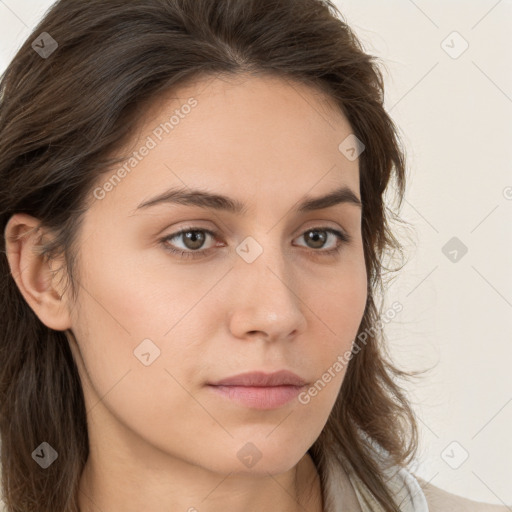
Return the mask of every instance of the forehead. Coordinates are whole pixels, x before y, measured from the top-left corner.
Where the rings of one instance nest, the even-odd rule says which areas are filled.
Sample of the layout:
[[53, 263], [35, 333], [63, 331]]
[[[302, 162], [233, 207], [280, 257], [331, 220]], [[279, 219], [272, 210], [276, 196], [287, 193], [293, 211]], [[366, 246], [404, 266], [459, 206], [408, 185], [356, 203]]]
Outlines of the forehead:
[[352, 132], [349, 122], [330, 98], [320, 91], [305, 85], [272, 76], [258, 77], [239, 76], [226, 78], [212, 77], [202, 79], [162, 95], [147, 106], [145, 117], [125, 154], [130, 155], [145, 147], [152, 147], [132, 166], [126, 166], [127, 175], [109, 196], [108, 200], [125, 202], [132, 212], [143, 200], [174, 186], [194, 188], [198, 186], [238, 198], [248, 204], [264, 197], [270, 201], [282, 202], [285, 197], [296, 200], [305, 195], [319, 195], [341, 185], [349, 185], [358, 195], [359, 189], [359, 160], [348, 160], [338, 147]]
[[[293, 155], [300, 155], [308, 151], [317, 153], [323, 151], [338, 157], [340, 142], [352, 132], [350, 124], [334, 100], [316, 88], [275, 76], [234, 75], [227, 77], [205, 77], [172, 91], [162, 94], [146, 107], [147, 113], [141, 124], [139, 142], [149, 134], [156, 134], [157, 143], [178, 149], [188, 142], [200, 147], [212, 141], [207, 156], [214, 156], [217, 150], [228, 148], [231, 154], [240, 153], [248, 148], [254, 148], [260, 157], [269, 154], [275, 159], [276, 153], [283, 155], [283, 159], [294, 160]], [[177, 150], [175, 156], [180, 157]]]

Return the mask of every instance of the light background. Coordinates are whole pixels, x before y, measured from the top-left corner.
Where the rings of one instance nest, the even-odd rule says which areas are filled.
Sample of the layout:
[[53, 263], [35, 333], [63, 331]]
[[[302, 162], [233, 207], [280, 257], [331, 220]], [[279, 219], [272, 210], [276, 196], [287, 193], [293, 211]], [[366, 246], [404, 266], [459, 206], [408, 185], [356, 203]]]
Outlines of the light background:
[[[408, 158], [408, 185], [401, 217], [414, 226], [401, 239], [406, 246], [408, 263], [389, 287], [386, 303], [400, 302], [404, 309], [385, 327], [394, 359], [406, 370], [437, 366], [422, 379], [405, 386], [418, 414], [421, 437], [419, 459], [414, 467], [417, 474], [446, 490], [475, 500], [512, 505], [512, 270], [512, 0], [385, 0], [338, 0], [337, 5], [368, 51], [382, 60], [386, 86], [386, 106], [401, 132]], [[54, 1], [0, 0], [0, 73]], [[455, 236], [457, 246], [442, 249]], [[460, 56], [465, 41], [470, 45]], [[460, 243], [468, 248], [463, 256]]]

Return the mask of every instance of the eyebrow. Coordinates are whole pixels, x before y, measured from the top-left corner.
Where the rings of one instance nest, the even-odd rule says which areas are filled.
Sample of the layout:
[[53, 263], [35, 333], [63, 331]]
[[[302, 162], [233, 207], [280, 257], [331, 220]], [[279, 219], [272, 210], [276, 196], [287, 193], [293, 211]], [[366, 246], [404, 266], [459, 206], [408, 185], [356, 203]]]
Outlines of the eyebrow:
[[[156, 205], [163, 204], [177, 204], [197, 206], [202, 208], [223, 211], [239, 215], [244, 215], [248, 212], [246, 205], [236, 199], [202, 190], [186, 188], [173, 188], [159, 195], [141, 203], [136, 210], [149, 208]], [[342, 186], [321, 197], [313, 198], [307, 196], [297, 205], [292, 210], [297, 213], [304, 213], [327, 208], [344, 203], [354, 205], [362, 209], [362, 202], [352, 190], [346, 186]]]

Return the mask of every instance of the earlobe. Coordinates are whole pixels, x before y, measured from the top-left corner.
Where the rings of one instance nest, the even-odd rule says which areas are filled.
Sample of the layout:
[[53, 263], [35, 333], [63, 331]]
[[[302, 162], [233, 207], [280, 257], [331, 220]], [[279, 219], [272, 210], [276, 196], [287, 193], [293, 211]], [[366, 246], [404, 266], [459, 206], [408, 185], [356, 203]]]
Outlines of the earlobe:
[[[46, 326], [55, 330], [63, 331], [71, 327], [69, 311], [61, 284], [62, 279], [56, 276], [49, 263], [40, 253], [41, 243], [43, 236], [42, 230], [36, 230], [40, 222], [35, 218], [26, 214], [17, 213], [10, 218], [5, 229], [6, 252], [12, 276], [25, 300], [41, 321]], [[56, 266], [56, 261], [51, 264]]]

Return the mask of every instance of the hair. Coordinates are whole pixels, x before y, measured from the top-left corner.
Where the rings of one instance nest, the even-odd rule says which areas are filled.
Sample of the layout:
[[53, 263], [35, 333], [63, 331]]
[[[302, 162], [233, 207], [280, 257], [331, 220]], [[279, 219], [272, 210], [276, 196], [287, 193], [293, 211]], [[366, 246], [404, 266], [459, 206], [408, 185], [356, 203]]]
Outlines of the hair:
[[[66, 333], [46, 327], [26, 302], [12, 276], [5, 251], [5, 227], [10, 217], [20, 211], [38, 219], [39, 228], [55, 235], [50, 240], [39, 239], [38, 252], [49, 262], [61, 255], [74, 300], [78, 297], [79, 283], [78, 260], [80, 227], [95, 185], [111, 166], [127, 158], [116, 154], [135, 134], [147, 106], [166, 93], [202, 78], [266, 75], [308, 86], [327, 95], [347, 118], [355, 136], [366, 146], [359, 158], [361, 199], [363, 206], [361, 225], [368, 282], [368, 297], [357, 340], [364, 341], [348, 365], [342, 387], [323, 431], [309, 450], [325, 483], [325, 456], [332, 453], [339, 464], [357, 474], [386, 512], [398, 511], [373, 445], [377, 442], [389, 455], [387, 466], [405, 466], [414, 458], [419, 441], [415, 414], [398, 380], [412, 377], [421, 372], [405, 372], [394, 365], [387, 351], [377, 297], [383, 293], [387, 269], [383, 258], [403, 249], [390, 227], [390, 221], [400, 219], [385, 203], [384, 194], [394, 179], [399, 208], [405, 191], [405, 156], [398, 130], [384, 108], [384, 80], [376, 58], [368, 54], [332, 0], [60, 0], [51, 7], [7, 67], [0, 80], [0, 221], [2, 252], [0, 256], [0, 427], [3, 500], [9, 512], [78, 511], [79, 481], [89, 453], [85, 404], [81, 383]], [[34, 460], [31, 453], [45, 440], [59, 453], [56, 461], [44, 470]], [[59, 44], [52, 55], [42, 58], [31, 45], [45, 31]]]

